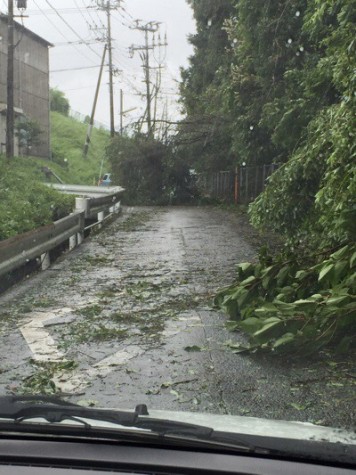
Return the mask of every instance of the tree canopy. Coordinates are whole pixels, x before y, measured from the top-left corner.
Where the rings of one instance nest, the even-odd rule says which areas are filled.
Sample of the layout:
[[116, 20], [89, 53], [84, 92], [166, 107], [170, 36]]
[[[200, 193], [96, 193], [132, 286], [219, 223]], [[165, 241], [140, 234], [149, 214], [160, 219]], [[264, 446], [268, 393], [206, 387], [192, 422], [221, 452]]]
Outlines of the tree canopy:
[[51, 111], [58, 112], [65, 116], [69, 116], [70, 105], [69, 101], [65, 96], [65, 94], [61, 91], [57, 89], [50, 89], [50, 107]]

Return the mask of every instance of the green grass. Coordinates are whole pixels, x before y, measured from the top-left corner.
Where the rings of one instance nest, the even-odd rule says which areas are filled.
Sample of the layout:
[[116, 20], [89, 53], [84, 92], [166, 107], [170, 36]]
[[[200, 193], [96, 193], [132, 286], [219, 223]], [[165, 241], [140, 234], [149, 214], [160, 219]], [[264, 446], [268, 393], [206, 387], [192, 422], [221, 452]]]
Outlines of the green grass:
[[104, 157], [104, 162], [103, 173], [108, 172], [108, 163], [105, 159], [105, 150], [110, 140], [108, 131], [100, 129], [93, 129], [90, 147], [87, 159], [83, 159], [83, 148], [85, 141], [87, 129], [87, 125], [80, 122], [72, 118], [64, 116], [56, 112], [51, 112], [51, 126], [52, 132], [51, 139], [52, 157], [54, 163], [59, 165], [59, 167], [53, 166], [53, 170], [67, 183], [74, 184], [79, 184], [96, 185], [99, 177], [101, 164]]
[[72, 211], [74, 204], [74, 197], [61, 194], [47, 187], [40, 181], [38, 167], [35, 163], [26, 162], [26, 160], [16, 158], [9, 162], [5, 158], [0, 156], [0, 240], [6, 239], [10, 237], [39, 227], [50, 223], [68, 214]]
[[[74, 205], [74, 197], [63, 195], [44, 186], [42, 182], [48, 181], [42, 170], [43, 167], [47, 167], [54, 171], [65, 183], [90, 185], [97, 184], [99, 176], [101, 163], [105, 154], [105, 149], [109, 139], [109, 133], [103, 130], [93, 129], [92, 141], [87, 160], [83, 158], [83, 145], [85, 141], [87, 125], [53, 111], [51, 114], [52, 130], [51, 140], [53, 156], [51, 160], [40, 159], [31, 157], [16, 157], [10, 161], [6, 160], [4, 156], [0, 156], [0, 240], [31, 230], [50, 223], [70, 213]], [[104, 162], [103, 173], [108, 172], [107, 163]], [[57, 182], [53, 177], [52, 182]]]

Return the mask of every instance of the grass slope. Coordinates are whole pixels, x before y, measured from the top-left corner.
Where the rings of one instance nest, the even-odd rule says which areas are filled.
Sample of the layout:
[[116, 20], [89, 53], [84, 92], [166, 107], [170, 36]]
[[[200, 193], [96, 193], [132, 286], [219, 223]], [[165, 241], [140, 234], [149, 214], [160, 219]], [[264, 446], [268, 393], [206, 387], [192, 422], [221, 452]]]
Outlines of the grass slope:
[[[0, 241], [49, 223], [71, 212], [74, 204], [74, 197], [63, 195], [46, 187], [42, 182], [48, 181], [41, 168], [47, 167], [54, 171], [65, 183], [94, 185], [98, 181], [101, 165], [109, 139], [109, 134], [103, 130], [93, 129], [92, 140], [88, 158], [84, 159], [82, 153], [86, 135], [87, 126], [71, 118], [66, 117], [53, 111], [51, 115], [52, 127], [52, 144], [53, 160], [46, 160], [29, 157], [16, 157], [10, 161], [6, 160], [4, 156], [0, 156]], [[103, 173], [109, 171], [104, 161]]]
[[15, 158], [11, 161], [6, 160], [4, 156], [0, 156], [0, 241], [47, 224], [68, 214], [72, 211], [75, 199], [71, 196], [61, 194], [49, 188], [40, 181], [41, 175], [38, 171], [39, 167], [33, 160]]
[[[54, 163], [60, 165], [60, 168], [53, 168], [66, 183], [92, 185], [97, 183], [99, 177], [102, 159], [105, 159], [105, 149], [109, 141], [109, 135], [107, 131], [99, 129], [93, 129], [90, 147], [87, 159], [83, 159], [83, 148], [85, 141], [87, 129], [87, 125], [80, 122], [72, 118], [64, 116], [56, 112], [51, 112], [51, 124], [52, 134], [51, 138], [52, 158]], [[103, 173], [107, 172], [107, 162], [104, 161]]]

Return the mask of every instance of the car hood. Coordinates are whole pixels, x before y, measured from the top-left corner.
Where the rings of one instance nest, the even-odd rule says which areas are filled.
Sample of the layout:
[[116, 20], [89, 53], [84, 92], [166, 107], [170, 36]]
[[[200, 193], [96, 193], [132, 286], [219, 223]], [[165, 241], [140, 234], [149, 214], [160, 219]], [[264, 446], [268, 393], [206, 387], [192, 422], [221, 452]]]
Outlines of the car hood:
[[[292, 440], [336, 443], [356, 446], [356, 433], [348, 430], [317, 425], [312, 423], [295, 421], [276, 420], [244, 416], [222, 415], [206, 413], [192, 412], [180, 412], [160, 410], [149, 410], [149, 414], [139, 418], [156, 419], [185, 423], [208, 427], [217, 432], [223, 432], [231, 434], [261, 437], [269, 437]], [[80, 420], [88, 422], [92, 427], [114, 429], [136, 430], [136, 427], [128, 427], [109, 422], [91, 419], [86, 417], [80, 417]], [[27, 422], [36, 423], [48, 423], [43, 418], [39, 417], [27, 418]], [[82, 424], [78, 421], [66, 419], [62, 423], [76, 426]], [[127, 411], [127, 409], [116, 409], [101, 408], [108, 410]], [[10, 420], [0, 418], [0, 422]]]
[[149, 410], [149, 417], [194, 424], [210, 427], [217, 431], [256, 436], [261, 436], [300, 440], [318, 441], [356, 445], [356, 433], [342, 429], [326, 427], [306, 422], [289, 421], [281, 420], [273, 420], [261, 418], [243, 416], [221, 415], [205, 413], [183, 412], [175, 412], [159, 410]]

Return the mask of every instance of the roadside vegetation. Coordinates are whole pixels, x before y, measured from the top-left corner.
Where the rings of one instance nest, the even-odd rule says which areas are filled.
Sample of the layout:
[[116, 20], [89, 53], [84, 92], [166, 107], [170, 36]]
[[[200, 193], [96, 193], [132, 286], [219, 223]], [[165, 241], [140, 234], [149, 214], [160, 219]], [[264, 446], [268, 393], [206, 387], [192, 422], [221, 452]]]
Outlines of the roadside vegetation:
[[88, 125], [69, 116], [70, 105], [63, 92], [56, 89], [51, 89], [51, 147], [52, 159], [48, 166], [51, 168], [53, 162], [57, 174], [64, 182], [72, 184], [78, 184], [95, 185], [97, 184], [101, 174], [108, 172], [105, 151], [109, 143], [110, 139], [108, 131], [103, 129], [93, 128], [89, 150], [87, 157], [83, 159], [83, 151]]
[[68, 116], [69, 110], [69, 104], [63, 93], [59, 91], [52, 91], [51, 114], [52, 132], [51, 136], [52, 152], [52, 160], [39, 159], [30, 156], [16, 157], [9, 162], [4, 156], [0, 156], [0, 241], [50, 223], [67, 215], [73, 210], [74, 198], [63, 195], [45, 186], [43, 182], [57, 182], [55, 178], [46, 173], [47, 169], [53, 171], [64, 183], [93, 185], [98, 183], [101, 166], [106, 167], [105, 157], [105, 149], [110, 138], [106, 131], [93, 128], [92, 142], [87, 159], [83, 158], [82, 152], [86, 135], [87, 125]]
[[50, 223], [67, 215], [72, 211], [74, 203], [74, 199], [68, 195], [64, 195], [50, 189], [41, 182], [41, 175], [39, 163], [41, 160], [29, 163], [27, 159], [16, 159], [12, 162], [8, 162], [5, 157], [0, 155], [0, 241], [16, 235], [39, 227]]
[[115, 138], [107, 149], [107, 154], [113, 173], [114, 181], [125, 187], [124, 202], [130, 205], [155, 205], [178, 204], [189, 204], [195, 202], [197, 195], [193, 176], [190, 171], [188, 162], [182, 159], [178, 154], [173, 152], [173, 142], [163, 143], [151, 137], [138, 133], [131, 137], [125, 136], [119, 136]]
[[51, 137], [52, 161], [47, 163], [47, 166], [52, 167], [53, 162], [56, 166], [57, 173], [62, 180], [67, 183], [76, 184], [97, 185], [100, 175], [110, 171], [105, 154], [105, 150], [109, 142], [109, 135], [107, 131], [103, 129], [93, 129], [91, 142], [88, 155], [86, 159], [83, 158], [83, 151], [87, 129], [87, 125], [73, 118], [64, 115], [58, 112], [53, 111], [51, 114], [51, 127], [52, 133]]
[[280, 165], [269, 181], [266, 189], [249, 208], [252, 225], [262, 230], [270, 229], [279, 233], [285, 240], [285, 250], [281, 255], [272, 256], [264, 249], [258, 263], [239, 264], [235, 283], [218, 294], [214, 303], [230, 315], [230, 329], [246, 331], [250, 336], [250, 346], [235, 348], [237, 352], [264, 350], [275, 352], [311, 353], [330, 345], [341, 352], [351, 351], [356, 339], [356, 177], [355, 128], [356, 6], [355, 0], [329, 0], [266, 2], [255, 0], [225, 0], [221, 2], [190, 0], [197, 23], [197, 34], [189, 38], [195, 49], [188, 68], [183, 71], [181, 90], [186, 119], [182, 122], [176, 142], [198, 171], [230, 169], [239, 164], [254, 165], [276, 163]]

